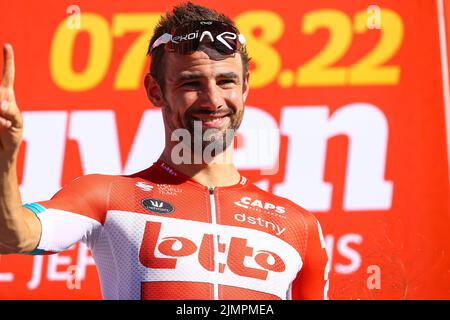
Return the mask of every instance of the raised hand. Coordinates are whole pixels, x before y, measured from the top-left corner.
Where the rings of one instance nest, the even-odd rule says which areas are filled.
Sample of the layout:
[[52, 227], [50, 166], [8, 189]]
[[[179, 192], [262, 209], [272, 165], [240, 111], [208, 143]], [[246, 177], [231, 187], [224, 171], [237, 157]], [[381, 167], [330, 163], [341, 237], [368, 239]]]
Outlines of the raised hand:
[[3, 47], [3, 65], [2, 82], [0, 86], [0, 163], [13, 160], [16, 155], [19, 148], [22, 137], [22, 133], [23, 123], [21, 114], [16, 102], [13, 85], [15, 72], [13, 47], [9, 44], [5, 44]]

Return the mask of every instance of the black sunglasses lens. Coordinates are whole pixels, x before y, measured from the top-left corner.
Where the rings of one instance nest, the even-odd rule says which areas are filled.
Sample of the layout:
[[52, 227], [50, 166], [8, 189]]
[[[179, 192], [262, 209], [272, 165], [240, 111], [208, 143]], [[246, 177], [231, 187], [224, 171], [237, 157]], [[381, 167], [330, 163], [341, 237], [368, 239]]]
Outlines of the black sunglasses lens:
[[219, 41], [215, 41], [214, 44], [215, 49], [220, 53], [226, 55], [228, 55], [233, 53], [236, 51], [236, 47], [235, 43], [229, 43], [227, 40], [227, 45], [224, 44]]
[[197, 50], [199, 42], [198, 39], [192, 39], [194, 40], [184, 41], [182, 42], [178, 45], [177, 46], [175, 51], [178, 53], [183, 54], [189, 54]]
[[233, 26], [223, 23], [219, 22], [215, 22], [214, 28], [215, 32], [215, 37], [214, 46], [219, 53], [228, 55], [234, 53], [238, 47], [238, 31]]

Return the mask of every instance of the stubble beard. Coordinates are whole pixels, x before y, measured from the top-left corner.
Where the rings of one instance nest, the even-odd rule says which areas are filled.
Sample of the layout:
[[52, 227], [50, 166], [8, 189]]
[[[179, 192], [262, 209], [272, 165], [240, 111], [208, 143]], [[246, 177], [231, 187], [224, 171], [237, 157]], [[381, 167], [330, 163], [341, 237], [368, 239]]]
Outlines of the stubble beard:
[[[205, 151], [209, 152], [212, 157], [215, 157], [224, 152], [234, 141], [234, 137], [242, 122], [244, 111], [244, 107], [240, 110], [231, 109], [227, 107], [226, 112], [230, 122], [226, 128], [205, 128], [200, 120], [196, 119], [191, 115], [194, 113], [199, 113], [208, 114], [207, 110], [188, 110], [182, 115], [175, 112], [166, 100], [165, 113], [165, 117], [171, 133], [180, 130], [187, 130], [187, 131], [191, 139], [182, 139], [185, 146], [189, 149], [192, 154], [201, 156], [205, 156]], [[225, 113], [222, 109], [220, 112]], [[212, 111], [210, 114], [214, 114]]]

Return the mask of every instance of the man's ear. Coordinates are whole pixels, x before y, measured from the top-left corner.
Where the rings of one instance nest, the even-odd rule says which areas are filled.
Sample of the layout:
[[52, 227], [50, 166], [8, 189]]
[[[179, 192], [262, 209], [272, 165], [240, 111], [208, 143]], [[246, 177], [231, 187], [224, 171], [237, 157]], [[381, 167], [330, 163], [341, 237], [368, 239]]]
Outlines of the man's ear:
[[249, 78], [250, 74], [251, 73], [247, 72], [243, 80], [243, 98], [244, 104], [246, 100], [249, 92]]
[[164, 103], [164, 99], [163, 96], [162, 91], [159, 85], [152, 75], [148, 72], [145, 77], [144, 83], [147, 95], [149, 99], [153, 104], [154, 106], [159, 107], [163, 107]]

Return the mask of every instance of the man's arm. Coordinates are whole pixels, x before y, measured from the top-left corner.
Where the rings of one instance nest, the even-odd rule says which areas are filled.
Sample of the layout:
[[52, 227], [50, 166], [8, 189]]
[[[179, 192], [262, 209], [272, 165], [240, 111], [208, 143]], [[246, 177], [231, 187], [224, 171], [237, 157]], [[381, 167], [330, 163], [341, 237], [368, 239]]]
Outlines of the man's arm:
[[14, 58], [12, 46], [7, 44], [3, 48], [3, 69], [2, 82], [0, 86], [0, 254], [31, 252], [37, 245], [39, 241], [41, 230], [41, 225], [35, 214], [22, 206], [21, 201], [16, 170], [18, 152], [22, 137], [22, 130], [23, 126], [22, 117], [19, 109], [16, 103], [13, 86], [14, 84]]
[[309, 212], [306, 216], [306, 220], [308, 227], [308, 236], [306, 252], [301, 270], [297, 277], [294, 281], [292, 287], [292, 300], [328, 300], [328, 291], [329, 281], [328, 276], [330, 265], [320, 224], [314, 216]]

